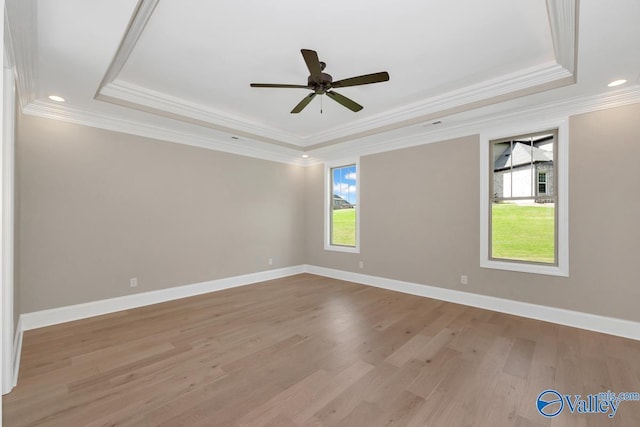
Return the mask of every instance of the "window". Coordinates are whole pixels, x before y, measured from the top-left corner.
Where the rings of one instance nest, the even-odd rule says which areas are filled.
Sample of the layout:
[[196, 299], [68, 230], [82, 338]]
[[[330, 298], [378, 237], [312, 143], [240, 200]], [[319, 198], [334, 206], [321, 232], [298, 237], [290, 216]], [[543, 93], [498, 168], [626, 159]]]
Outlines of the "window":
[[326, 182], [325, 229], [325, 249], [347, 252], [358, 252], [359, 230], [358, 206], [359, 204], [357, 175], [358, 171], [358, 161], [353, 162], [346, 162], [335, 165], [327, 165], [326, 170], [327, 177]]
[[546, 194], [547, 192], [547, 176], [546, 172], [538, 172], [538, 194]]
[[567, 127], [564, 123], [535, 132], [516, 134], [512, 136], [492, 138], [483, 136], [481, 143], [482, 172], [481, 181], [481, 267], [568, 276], [567, 167]]

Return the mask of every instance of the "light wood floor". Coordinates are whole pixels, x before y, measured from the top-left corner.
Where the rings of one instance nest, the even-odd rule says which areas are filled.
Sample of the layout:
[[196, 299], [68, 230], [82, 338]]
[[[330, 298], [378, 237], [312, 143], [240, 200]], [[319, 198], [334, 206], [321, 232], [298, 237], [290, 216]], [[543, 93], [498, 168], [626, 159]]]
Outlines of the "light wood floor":
[[581, 415], [564, 412], [550, 421], [538, 414], [534, 403], [540, 392], [551, 387], [568, 394], [592, 394], [604, 391], [640, 391], [640, 342], [605, 335], [305, 274], [274, 281], [25, 332], [18, 386], [4, 398], [4, 426], [237, 426], [493, 426], [640, 426], [640, 402], [622, 402], [614, 419], [599, 414]]

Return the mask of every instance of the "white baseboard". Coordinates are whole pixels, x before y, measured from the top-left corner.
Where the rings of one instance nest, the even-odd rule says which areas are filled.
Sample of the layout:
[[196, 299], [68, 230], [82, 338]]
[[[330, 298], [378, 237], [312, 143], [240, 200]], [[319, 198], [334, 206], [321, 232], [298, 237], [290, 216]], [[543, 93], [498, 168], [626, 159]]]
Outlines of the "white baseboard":
[[476, 307], [543, 321], [619, 336], [636, 340], [640, 340], [640, 323], [621, 319], [529, 303], [432, 286], [390, 279], [310, 265], [305, 265], [305, 272], [313, 274], [357, 283], [409, 294]]
[[640, 341], [640, 323], [626, 320], [540, 305], [450, 289], [408, 282], [310, 265], [301, 265], [279, 269], [271, 270], [148, 292], [28, 313], [21, 315], [16, 332], [14, 363], [16, 373], [14, 381], [17, 379], [23, 331], [154, 304], [285, 277], [303, 273], [308, 273], [424, 297], [466, 305], [588, 330], [634, 339]]
[[17, 327], [15, 333], [13, 351], [13, 369], [12, 388], [16, 386], [17, 384], [21, 355], [21, 351], [23, 339], [23, 329], [21, 317], [18, 321]]
[[305, 268], [301, 265], [237, 276], [159, 290], [118, 297], [23, 314], [19, 317], [22, 325], [21, 331], [25, 331], [38, 328], [115, 312], [149, 305], [212, 292], [290, 276], [303, 273]]
[[19, 318], [14, 340], [13, 369], [13, 386], [17, 384], [22, 344], [23, 332], [28, 330], [168, 301], [233, 288], [304, 273], [308, 273], [419, 296], [431, 298], [559, 324], [623, 337], [640, 341], [640, 323], [626, 320], [557, 308], [432, 286], [310, 265], [300, 265], [237, 276], [114, 298], [23, 314]]
[[6, 351], [9, 353], [11, 369], [6, 378], [3, 378], [2, 391], [2, 395], [10, 393], [17, 384], [18, 375], [20, 363], [23, 333], [21, 320], [19, 318], [14, 334], [11, 348]]

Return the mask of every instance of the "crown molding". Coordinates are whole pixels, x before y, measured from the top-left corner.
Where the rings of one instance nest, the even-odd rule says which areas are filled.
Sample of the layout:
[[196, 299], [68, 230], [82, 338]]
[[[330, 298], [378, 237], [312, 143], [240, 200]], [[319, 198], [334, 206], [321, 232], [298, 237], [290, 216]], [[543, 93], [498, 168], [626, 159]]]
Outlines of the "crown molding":
[[37, 0], [6, 0], [4, 18], [5, 26], [5, 48], [9, 62], [15, 69], [16, 81], [20, 104], [22, 108], [28, 105], [36, 99], [38, 94], [38, 85], [37, 66], [38, 62], [37, 25]]
[[640, 102], [640, 85], [636, 85], [630, 88], [588, 96], [567, 98], [531, 107], [516, 109], [511, 109], [507, 112], [483, 115], [442, 128], [436, 127], [425, 128], [422, 132], [407, 136], [392, 138], [382, 135], [358, 139], [337, 145], [327, 146], [305, 152], [310, 156], [305, 165], [309, 166], [339, 158], [369, 155], [422, 145], [470, 135], [479, 134], [486, 129], [504, 126], [514, 122], [538, 122], [547, 121], [551, 118], [573, 116], [586, 113], [623, 106]]
[[95, 97], [99, 95], [103, 87], [114, 81], [117, 77], [126, 63], [153, 12], [159, 1], [160, 0], [139, 0], [133, 12], [124, 35], [118, 48], [98, 88]]
[[198, 104], [189, 102], [183, 99], [119, 80], [115, 80], [101, 88], [95, 99], [97, 99], [152, 113], [185, 122], [213, 129], [233, 135], [243, 136], [269, 143], [295, 149], [300, 147], [295, 143], [300, 139], [296, 135], [279, 130], [252, 123], [246, 119], [217, 111]]
[[629, 88], [585, 97], [576, 97], [550, 102], [533, 107], [513, 109], [503, 113], [489, 114], [460, 122], [443, 128], [425, 128], [419, 133], [407, 136], [394, 137], [388, 133], [357, 139], [343, 143], [305, 151], [309, 158], [301, 159], [302, 150], [294, 150], [255, 141], [239, 141], [229, 142], [225, 140], [155, 125], [149, 125], [139, 121], [95, 113], [61, 104], [45, 101], [35, 101], [23, 109], [23, 113], [68, 122], [146, 137], [256, 158], [301, 166], [311, 166], [334, 159], [380, 153], [479, 133], [488, 128], [515, 121], [540, 121], [554, 117], [569, 116], [622, 106], [640, 102], [640, 84]]
[[[22, 110], [29, 114], [241, 155], [303, 166], [346, 155], [367, 154], [397, 149], [479, 132], [482, 126], [515, 117], [533, 117], [551, 114], [575, 114], [639, 101], [637, 87], [600, 96], [569, 99], [506, 113], [471, 119], [442, 128], [420, 128], [417, 135], [399, 136], [400, 128], [410, 128], [436, 118], [442, 118], [575, 82], [578, 0], [546, 0], [556, 60], [439, 95], [342, 126], [336, 127], [307, 138], [273, 128], [178, 98], [119, 80], [118, 77], [160, 0], [139, 0], [117, 51], [95, 95], [99, 99], [198, 126], [193, 131], [172, 129], [169, 122], [163, 127], [133, 119], [75, 108], [37, 99], [37, 0], [7, 0], [7, 14], [13, 22], [22, 22], [20, 26], [12, 27], [8, 23], [8, 58], [15, 66]], [[248, 140], [228, 141], [228, 135], [245, 136]], [[303, 151], [311, 157], [305, 160], [300, 157]], [[20, 47], [13, 44], [14, 40], [20, 40]]]
[[96, 97], [97, 99], [149, 112], [170, 118], [236, 135], [240, 135], [265, 142], [290, 148], [302, 148], [313, 149], [318, 145], [327, 145], [340, 143], [361, 136], [378, 134], [409, 125], [409, 121], [418, 122], [492, 104], [521, 96], [523, 91], [534, 92], [547, 89], [552, 85], [556, 86], [567, 84], [567, 77], [572, 82], [572, 76], [566, 69], [554, 62], [533, 67], [435, 96], [423, 101], [389, 111], [317, 134], [309, 138], [301, 138], [293, 134], [267, 127], [175, 97], [126, 82], [116, 80], [102, 87]]
[[148, 112], [166, 117], [236, 135], [260, 140], [264, 142], [291, 148], [297, 148], [295, 143], [299, 138], [292, 134], [250, 123], [245, 119], [216, 111], [180, 98], [122, 81], [117, 78], [135, 47], [157, 5], [160, 0], [139, 0], [130, 20], [121, 42], [94, 96], [95, 99]]
[[[326, 145], [344, 142], [346, 138], [360, 135], [365, 136], [375, 133], [379, 133], [432, 119], [489, 105], [518, 97], [526, 90], [537, 92], [536, 87], [541, 91], [547, 89], [546, 85], [552, 85], [557, 82], [561, 85], [566, 84], [566, 79], [573, 77], [566, 69], [554, 62], [533, 67], [444, 93], [419, 102], [403, 106], [393, 110], [389, 110], [377, 115], [366, 119], [353, 122], [343, 127], [331, 129], [306, 140], [305, 144], [310, 149], [315, 149], [314, 145]], [[377, 132], [367, 132], [374, 128]]]
[[578, 0], [546, 0], [547, 8], [552, 37], [557, 63], [574, 75], [576, 74], [578, 29], [577, 24], [578, 4]]
[[139, 0], [121, 43], [95, 95], [96, 99], [151, 113], [224, 132], [294, 149], [299, 148], [310, 150], [326, 145], [338, 144], [365, 136], [371, 136], [424, 121], [488, 105], [575, 82], [574, 78], [577, 13], [576, 0], [547, 0], [547, 7], [556, 60], [434, 96], [418, 102], [387, 111], [306, 137], [269, 127], [261, 123], [219, 111], [164, 93], [132, 84], [118, 79], [119, 74], [128, 59], [153, 12], [159, 0]]
[[208, 149], [260, 159], [296, 165], [305, 165], [305, 160], [300, 157], [301, 152], [256, 141], [238, 140], [228, 141], [220, 137], [179, 130], [166, 126], [160, 126], [156, 124], [148, 124], [141, 121], [119, 117], [101, 113], [92, 112], [62, 104], [40, 100], [36, 100], [23, 109], [23, 113], [40, 117], [57, 120], [124, 133]]

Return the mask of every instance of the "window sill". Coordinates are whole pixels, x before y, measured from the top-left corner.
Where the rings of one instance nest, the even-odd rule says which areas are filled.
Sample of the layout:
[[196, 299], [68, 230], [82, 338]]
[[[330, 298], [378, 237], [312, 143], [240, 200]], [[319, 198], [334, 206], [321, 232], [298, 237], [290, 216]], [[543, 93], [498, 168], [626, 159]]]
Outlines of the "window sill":
[[486, 268], [511, 271], [528, 273], [548, 275], [564, 277], [569, 277], [568, 267], [560, 266], [544, 265], [524, 263], [506, 261], [488, 260], [482, 260], [480, 264], [481, 268]]
[[360, 253], [359, 248], [357, 247], [342, 246], [330, 245], [325, 245], [324, 249], [328, 251], [332, 251], [350, 253]]

